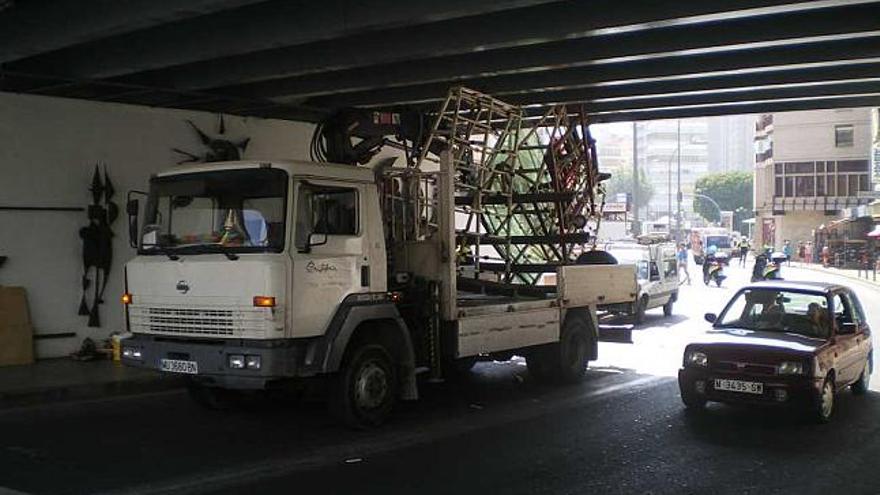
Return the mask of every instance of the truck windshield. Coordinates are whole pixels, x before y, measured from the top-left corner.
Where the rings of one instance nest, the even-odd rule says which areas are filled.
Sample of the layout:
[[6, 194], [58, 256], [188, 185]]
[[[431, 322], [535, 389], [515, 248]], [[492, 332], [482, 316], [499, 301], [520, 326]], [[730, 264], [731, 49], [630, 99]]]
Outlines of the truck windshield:
[[159, 177], [151, 181], [140, 253], [145, 254], [157, 254], [170, 251], [196, 253], [219, 252], [281, 252], [284, 247], [288, 175], [283, 170], [267, 168], [250, 168]]
[[716, 246], [716, 248], [722, 249], [730, 248], [730, 240], [728, 236], [723, 236], [720, 235], [716, 236], [706, 236], [706, 246]]

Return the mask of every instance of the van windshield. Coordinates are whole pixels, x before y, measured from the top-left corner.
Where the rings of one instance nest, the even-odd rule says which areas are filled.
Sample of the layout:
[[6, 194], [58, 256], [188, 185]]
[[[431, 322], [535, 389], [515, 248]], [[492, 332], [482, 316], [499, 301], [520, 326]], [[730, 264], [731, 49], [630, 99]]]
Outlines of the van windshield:
[[151, 183], [140, 249], [141, 254], [156, 254], [169, 251], [198, 253], [217, 252], [281, 252], [284, 247], [288, 175], [283, 170], [266, 168], [247, 169], [206, 172], [160, 177], [153, 179]]
[[706, 246], [716, 246], [716, 248], [725, 249], [731, 246], [730, 242], [730, 238], [727, 236], [718, 235], [716, 236], [706, 236]]

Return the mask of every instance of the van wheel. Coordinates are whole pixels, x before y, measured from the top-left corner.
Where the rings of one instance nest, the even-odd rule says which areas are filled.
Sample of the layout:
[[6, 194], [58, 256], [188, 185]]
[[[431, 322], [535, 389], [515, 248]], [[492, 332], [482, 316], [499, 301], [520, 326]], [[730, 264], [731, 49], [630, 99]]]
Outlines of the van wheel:
[[375, 344], [366, 344], [357, 348], [345, 359], [339, 372], [331, 379], [328, 401], [330, 411], [336, 418], [349, 427], [363, 429], [380, 425], [390, 414], [397, 397], [397, 377], [391, 356], [383, 346]]
[[635, 311], [633, 315], [633, 322], [637, 325], [641, 325], [644, 321], [646, 312], [648, 304], [648, 300], [647, 296], [642, 296], [636, 305]]
[[673, 312], [673, 307], [675, 300], [675, 296], [671, 295], [668, 301], [663, 306], [663, 314], [667, 317], [672, 316]]
[[194, 402], [200, 406], [207, 409], [224, 411], [232, 409], [239, 405], [240, 401], [240, 395], [237, 391], [216, 387], [207, 386], [193, 381], [188, 381], [187, 386], [187, 390], [189, 395]]
[[588, 364], [592, 339], [591, 324], [582, 316], [572, 316], [566, 320], [559, 343], [542, 346], [527, 354], [526, 359], [529, 372], [537, 380], [543, 382], [551, 382], [574, 383], [579, 381], [584, 377]]

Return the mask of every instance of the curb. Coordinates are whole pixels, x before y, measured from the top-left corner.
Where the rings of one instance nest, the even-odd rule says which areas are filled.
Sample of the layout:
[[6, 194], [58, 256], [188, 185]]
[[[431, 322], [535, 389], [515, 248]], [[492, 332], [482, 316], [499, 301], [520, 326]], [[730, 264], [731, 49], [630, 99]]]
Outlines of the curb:
[[0, 410], [20, 407], [114, 397], [130, 396], [172, 390], [185, 387], [185, 382], [179, 377], [160, 377], [135, 380], [95, 383], [5, 392], [0, 392]]
[[872, 287], [875, 288], [880, 288], [880, 278], [875, 282], [870, 279], [866, 279], [833, 269], [824, 268], [820, 266], [816, 266], [807, 264], [797, 264], [791, 266], [794, 268], [813, 271], [814, 272], [831, 274], [846, 278], [850, 280], [857, 281]]

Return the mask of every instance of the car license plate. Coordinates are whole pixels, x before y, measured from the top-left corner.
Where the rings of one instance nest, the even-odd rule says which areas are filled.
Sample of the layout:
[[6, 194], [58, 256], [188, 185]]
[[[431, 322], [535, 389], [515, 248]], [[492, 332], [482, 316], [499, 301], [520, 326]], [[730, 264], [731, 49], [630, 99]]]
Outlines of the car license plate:
[[198, 367], [197, 362], [193, 361], [166, 359], [161, 359], [160, 364], [160, 370], [167, 372], [189, 374], [198, 374]]
[[718, 390], [754, 394], [758, 395], [763, 394], [763, 383], [726, 379], [714, 379], [714, 388]]

